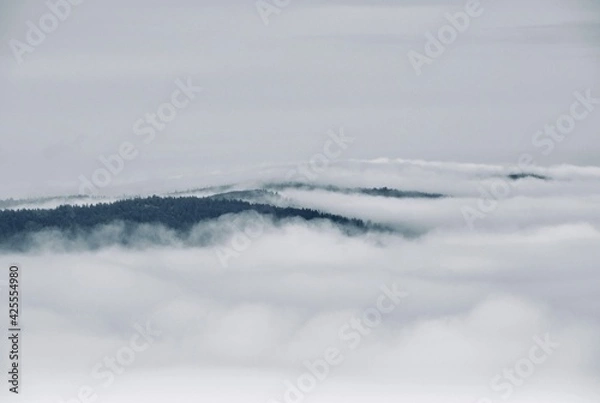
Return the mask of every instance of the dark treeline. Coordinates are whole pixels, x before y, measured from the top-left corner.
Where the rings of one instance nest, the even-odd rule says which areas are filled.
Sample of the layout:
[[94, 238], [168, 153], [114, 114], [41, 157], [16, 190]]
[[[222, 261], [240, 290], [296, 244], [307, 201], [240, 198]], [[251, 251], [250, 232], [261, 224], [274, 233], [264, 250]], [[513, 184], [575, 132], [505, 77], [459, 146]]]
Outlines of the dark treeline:
[[159, 224], [183, 234], [187, 233], [194, 225], [202, 221], [214, 219], [226, 214], [251, 211], [272, 216], [276, 219], [299, 217], [306, 220], [325, 219], [336, 224], [359, 230], [366, 230], [370, 225], [360, 220], [320, 212], [315, 210], [273, 206], [262, 204], [253, 204], [238, 200], [189, 197], [155, 197], [129, 199], [116, 202], [82, 206], [63, 206], [53, 209], [40, 209], [6, 210], [0, 211], [0, 244], [11, 249], [27, 236], [41, 230], [59, 230], [67, 235], [80, 234], [101, 225], [122, 222], [131, 227], [141, 224]]
[[381, 188], [360, 188], [360, 193], [375, 196], [389, 197], [394, 198], [430, 198], [434, 199], [446, 197], [445, 195], [437, 193], [431, 193], [416, 191], [406, 191], [394, 189], [385, 187]]
[[530, 173], [514, 173], [508, 175], [508, 178], [515, 181], [521, 179], [530, 178], [542, 180], [549, 180], [550, 178], [546, 176]]
[[379, 196], [393, 198], [417, 198], [434, 199], [448, 197], [447, 195], [436, 193], [431, 193], [418, 191], [402, 190], [385, 187], [377, 188], [348, 188], [331, 185], [324, 185], [310, 184], [299, 182], [288, 182], [286, 183], [271, 183], [266, 186], [269, 188], [276, 189], [276, 190], [289, 188], [311, 190], [322, 190], [347, 194], [363, 194], [373, 196]]

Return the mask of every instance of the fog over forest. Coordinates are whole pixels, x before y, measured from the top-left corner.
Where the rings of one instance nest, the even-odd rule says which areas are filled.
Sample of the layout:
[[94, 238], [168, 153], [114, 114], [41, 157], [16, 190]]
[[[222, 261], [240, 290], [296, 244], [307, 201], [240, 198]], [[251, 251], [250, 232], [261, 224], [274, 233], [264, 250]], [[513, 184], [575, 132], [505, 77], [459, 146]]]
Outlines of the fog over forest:
[[[23, 322], [27, 327], [27, 353], [23, 358], [30, 383], [40, 386], [36, 401], [52, 402], [74, 396], [82, 385], [88, 385], [105, 401], [126, 401], [128, 396], [159, 402], [174, 396], [191, 403], [199, 395], [218, 401], [283, 401], [288, 385], [306, 371], [304, 361], [321, 359], [327, 348], [337, 348], [345, 358], [309, 396], [314, 401], [362, 401], [362, 396], [409, 396], [414, 402], [429, 402], [432, 396], [444, 396], [444, 402], [475, 401], [509, 394], [514, 402], [587, 402], [597, 391], [599, 349], [595, 340], [600, 336], [597, 255], [600, 238], [600, 170], [567, 166], [531, 169], [538, 176], [510, 177], [510, 167], [433, 164], [404, 161], [367, 161], [335, 165], [317, 184], [275, 184], [268, 176], [247, 185], [238, 182], [209, 195], [210, 189], [191, 190], [171, 200], [240, 199], [233, 206], [273, 206], [273, 210], [261, 215], [256, 209], [238, 213], [232, 212], [194, 224], [183, 239], [176, 229], [148, 222], [129, 230], [124, 220], [103, 224], [75, 235], [51, 229], [29, 234], [31, 245], [27, 253], [3, 252], [8, 260], [21, 262], [27, 286]], [[375, 305], [382, 287], [396, 287], [406, 293], [395, 308], [365, 335], [340, 331], [348, 321]], [[528, 355], [536, 337], [560, 344], [521, 389], [501, 373]], [[160, 335], [130, 363], [122, 375], [102, 361], [118, 352], [147, 319]], [[49, 211], [50, 199], [1, 212]], [[504, 187], [509, 191], [503, 197], [484, 199], [479, 190]], [[391, 228], [349, 228], [339, 217]], [[365, 183], [381, 185], [385, 182], [390, 187], [378, 193], [360, 191]], [[298, 211], [317, 211], [330, 215], [308, 219], [294, 214]], [[135, 204], [168, 199], [128, 199]], [[274, 212], [289, 209], [290, 215], [278, 218]], [[445, 197], [423, 197], [435, 193]]]
[[600, 267], [600, 0], [4, 0], [0, 2], [0, 312], [0, 403], [600, 403]]

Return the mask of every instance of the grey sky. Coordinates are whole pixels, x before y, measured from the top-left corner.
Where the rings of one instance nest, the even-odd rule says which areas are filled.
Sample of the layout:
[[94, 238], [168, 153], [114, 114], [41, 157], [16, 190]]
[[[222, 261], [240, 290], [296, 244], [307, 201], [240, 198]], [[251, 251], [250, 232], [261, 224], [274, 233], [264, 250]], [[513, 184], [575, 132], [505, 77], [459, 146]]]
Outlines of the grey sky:
[[[443, 13], [463, 10], [463, 1], [293, 1], [264, 25], [252, 1], [141, 1], [87, 1], [72, 8], [70, 16], [18, 65], [8, 43], [13, 38], [24, 42], [28, 21], [38, 21], [48, 10], [43, 1], [5, 1], [1, 7], [0, 106], [2, 121], [0, 154], [3, 197], [77, 192], [79, 175], [89, 176], [101, 165], [97, 158], [116, 153], [124, 140], [139, 146], [139, 157], [128, 162], [113, 184], [145, 183], [149, 190], [169, 176], [205, 173], [248, 166], [304, 161], [322, 149], [327, 130], [342, 127], [357, 140], [342, 158], [367, 159], [383, 157], [487, 163], [515, 163], [520, 153], [529, 151], [534, 133], [567, 112], [575, 91], [589, 89], [600, 98], [600, 10], [594, 1], [481, 1], [484, 13], [418, 77], [406, 57], [410, 49], [423, 52], [426, 31], [435, 32], [446, 23]], [[541, 165], [563, 163], [600, 165], [599, 110], [581, 123], [553, 152], [536, 160]], [[169, 100], [177, 79], [189, 78], [204, 91], [147, 145], [132, 132], [133, 123]]]

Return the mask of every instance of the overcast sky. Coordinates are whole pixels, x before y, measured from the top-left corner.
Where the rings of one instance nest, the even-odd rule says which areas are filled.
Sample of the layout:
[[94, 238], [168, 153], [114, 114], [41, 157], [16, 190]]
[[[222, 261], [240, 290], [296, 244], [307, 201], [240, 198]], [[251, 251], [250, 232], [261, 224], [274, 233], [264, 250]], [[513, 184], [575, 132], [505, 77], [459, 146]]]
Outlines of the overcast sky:
[[[515, 163], [521, 153], [531, 151], [533, 134], [568, 111], [575, 99], [573, 93], [589, 89], [600, 98], [600, 10], [595, 1], [572, 0], [482, 1], [483, 13], [418, 76], [406, 55], [411, 49], [423, 53], [428, 31], [435, 33], [447, 23], [444, 13], [463, 11], [465, 3], [451, 0], [411, 1], [293, 1], [263, 22], [253, 0], [172, 0], [86, 1], [70, 10], [70, 15], [18, 62], [10, 40], [27, 42], [28, 20], [37, 25], [48, 9], [43, 1], [3, 1], [0, 14], [0, 69], [1, 165], [2, 197], [78, 193], [79, 175], [90, 177], [101, 165], [98, 157], [116, 153], [124, 140], [133, 143], [140, 152], [110, 184], [147, 183], [148, 190], [167, 177], [231, 170], [238, 167], [305, 161], [322, 149], [329, 129], [342, 128], [356, 140], [341, 158], [369, 159], [382, 157], [488, 163]], [[538, 165], [562, 164], [600, 165], [599, 110], [577, 124], [575, 130], [548, 155], [538, 154]], [[148, 145], [133, 133], [134, 123], [170, 100], [177, 78], [204, 88]]]

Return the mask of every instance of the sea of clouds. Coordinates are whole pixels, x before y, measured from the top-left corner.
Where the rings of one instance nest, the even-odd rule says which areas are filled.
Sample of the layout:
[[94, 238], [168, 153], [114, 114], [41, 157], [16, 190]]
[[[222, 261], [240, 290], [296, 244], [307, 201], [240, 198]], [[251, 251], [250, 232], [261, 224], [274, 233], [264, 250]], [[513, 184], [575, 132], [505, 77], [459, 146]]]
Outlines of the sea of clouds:
[[[249, 213], [198, 224], [190, 236], [211, 233], [211, 242], [183, 242], [167, 229], [144, 225], [139, 230], [140, 241], [131, 247], [98, 244], [123, 230], [116, 224], [99, 228], [85, 238], [65, 240], [56, 232], [38, 234], [36, 247], [24, 254], [6, 253], [2, 260], [18, 263], [22, 267], [23, 401], [48, 402], [302, 402], [349, 402], [590, 403], [599, 401], [600, 349], [600, 306], [598, 256], [600, 244], [600, 168], [575, 166], [533, 167], [527, 172], [540, 176], [511, 179], [512, 167], [399, 160], [341, 161], [320, 174], [311, 187], [273, 186], [289, 167], [268, 167], [223, 181], [231, 190], [270, 189], [275, 193], [268, 201], [279, 206], [305, 207], [385, 225], [394, 230], [349, 233], [327, 221], [259, 219]], [[395, 198], [362, 194], [355, 189], [381, 187], [445, 194], [442, 198]], [[89, 204], [89, 198], [17, 202], [10, 208], [49, 207], [64, 203]], [[220, 192], [205, 188], [184, 193], [204, 196]]]

